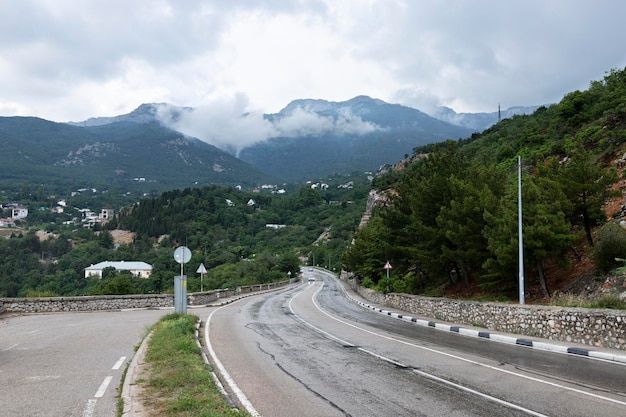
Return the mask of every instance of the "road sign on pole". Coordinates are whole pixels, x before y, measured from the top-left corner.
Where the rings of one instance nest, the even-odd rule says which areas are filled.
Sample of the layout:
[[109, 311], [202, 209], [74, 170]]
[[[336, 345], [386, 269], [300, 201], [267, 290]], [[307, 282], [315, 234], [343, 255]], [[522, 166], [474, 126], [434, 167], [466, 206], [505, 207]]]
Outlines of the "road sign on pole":
[[389, 271], [393, 268], [389, 261], [387, 261], [384, 267], [385, 270], [386, 268], [386, 288], [387, 294], [389, 291]]
[[203, 277], [207, 272], [207, 271], [203, 263], [201, 263], [196, 272], [200, 274], [201, 276], [201, 292], [203, 292]]
[[181, 266], [181, 273], [179, 277], [175, 277], [175, 312], [181, 314], [186, 314], [187, 310], [187, 299], [186, 276], [184, 273], [183, 265], [191, 260], [191, 251], [185, 246], [180, 246], [175, 249], [173, 257]]
[[175, 313], [180, 314], [186, 314], [187, 310], [187, 290], [186, 285], [187, 277], [183, 275], [184, 276], [174, 276], [174, 286], [175, 294], [174, 301]]

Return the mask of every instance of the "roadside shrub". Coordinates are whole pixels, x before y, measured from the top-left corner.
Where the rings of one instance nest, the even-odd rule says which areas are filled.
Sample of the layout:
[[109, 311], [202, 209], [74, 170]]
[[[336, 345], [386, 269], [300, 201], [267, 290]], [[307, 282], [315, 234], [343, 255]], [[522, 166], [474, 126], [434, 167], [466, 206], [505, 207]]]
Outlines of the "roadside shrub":
[[610, 222], [603, 227], [598, 234], [593, 253], [593, 257], [597, 268], [602, 272], [606, 273], [617, 267], [623, 263], [615, 258], [626, 258], [626, 231], [618, 224], [614, 222]]

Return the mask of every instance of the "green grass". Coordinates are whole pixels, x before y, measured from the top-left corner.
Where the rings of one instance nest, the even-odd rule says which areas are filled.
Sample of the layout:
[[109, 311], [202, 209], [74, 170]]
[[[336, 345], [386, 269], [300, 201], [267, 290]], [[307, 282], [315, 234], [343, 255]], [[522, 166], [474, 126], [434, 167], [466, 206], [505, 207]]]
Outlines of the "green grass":
[[149, 408], [161, 416], [192, 417], [243, 416], [249, 415], [243, 411], [232, 409], [217, 387], [211, 375], [210, 370], [204, 362], [201, 355], [201, 351], [195, 342], [194, 334], [197, 317], [192, 315], [169, 314], [161, 319], [154, 327], [154, 331], [148, 345], [145, 360], [151, 370], [150, 375], [144, 383], [146, 397]]
[[576, 307], [602, 309], [611, 309], [626, 310], [626, 300], [621, 300], [618, 295], [612, 294], [604, 294], [590, 299], [582, 295], [574, 295], [566, 293], [556, 293], [552, 299], [552, 305], [564, 307]]

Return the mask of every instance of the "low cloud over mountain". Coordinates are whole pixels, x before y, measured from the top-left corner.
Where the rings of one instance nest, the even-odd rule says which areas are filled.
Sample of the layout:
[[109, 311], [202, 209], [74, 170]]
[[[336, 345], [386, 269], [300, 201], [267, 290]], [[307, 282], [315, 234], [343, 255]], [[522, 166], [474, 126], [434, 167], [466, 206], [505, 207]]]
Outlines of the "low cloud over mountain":
[[[497, 122], [500, 113], [456, 114], [452, 109], [442, 109], [433, 117], [420, 110], [364, 96], [358, 96], [346, 101], [338, 102], [316, 99], [303, 99], [293, 100], [277, 113], [265, 114], [252, 109], [246, 95], [240, 93], [227, 100], [213, 101], [197, 107], [180, 107], [163, 103], [143, 104], [129, 114], [106, 118], [94, 118], [73, 124], [80, 127], [103, 128], [110, 124], [107, 132], [115, 132], [117, 128], [123, 130], [133, 126], [141, 131], [141, 125], [156, 125], [184, 136], [191, 142], [195, 141], [227, 153], [273, 177], [291, 181], [323, 177], [330, 174], [373, 170], [384, 164], [392, 164], [411, 154], [415, 147], [447, 140], [465, 138]], [[523, 113], [532, 109], [517, 108], [512, 112]], [[502, 117], [508, 117], [509, 113], [503, 110]]]
[[[191, 109], [180, 110], [181, 108], [165, 104], [158, 105], [157, 116], [162, 123], [173, 129], [211, 144], [236, 155], [244, 148], [271, 138], [282, 137], [296, 137], [333, 134], [338, 135], [346, 134], [353, 135], [367, 134], [383, 128], [354, 114], [349, 106], [340, 106], [325, 114], [317, 107], [306, 106], [307, 100], [298, 100], [276, 114], [268, 115], [248, 111], [248, 99], [243, 95], [239, 95], [228, 101], [217, 101]], [[332, 105], [336, 103], [325, 102]], [[311, 100], [315, 102], [322, 100]]]

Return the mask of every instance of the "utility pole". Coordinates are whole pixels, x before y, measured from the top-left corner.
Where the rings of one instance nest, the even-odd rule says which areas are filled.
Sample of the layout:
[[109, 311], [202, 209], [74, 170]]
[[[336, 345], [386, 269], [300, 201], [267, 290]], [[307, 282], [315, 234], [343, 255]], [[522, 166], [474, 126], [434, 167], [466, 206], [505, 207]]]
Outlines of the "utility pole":
[[524, 270], [523, 247], [522, 224], [522, 207], [521, 174], [521, 156], [518, 156], [518, 252], [519, 260], [518, 258], [519, 266], [519, 302], [522, 306], [525, 302], [524, 291]]

